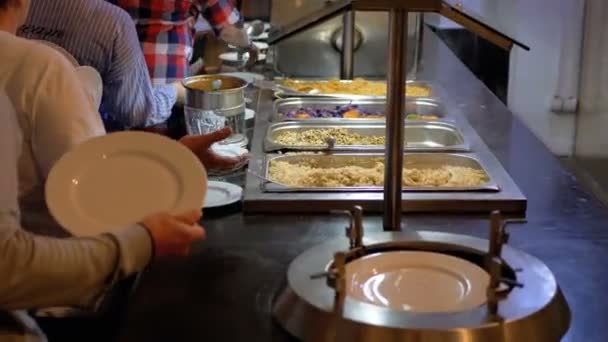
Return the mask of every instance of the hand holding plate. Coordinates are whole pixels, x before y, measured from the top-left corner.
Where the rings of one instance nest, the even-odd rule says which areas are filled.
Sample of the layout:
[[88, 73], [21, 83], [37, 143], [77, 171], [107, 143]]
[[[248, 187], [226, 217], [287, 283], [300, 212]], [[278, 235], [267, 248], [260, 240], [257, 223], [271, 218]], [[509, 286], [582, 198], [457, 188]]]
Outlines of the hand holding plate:
[[201, 217], [201, 210], [194, 210], [175, 216], [165, 213], [154, 214], [143, 219], [141, 224], [149, 231], [154, 247], [154, 258], [161, 258], [169, 256], [186, 256], [190, 254], [191, 244], [195, 241], [204, 239], [206, 235], [205, 231], [198, 223]]

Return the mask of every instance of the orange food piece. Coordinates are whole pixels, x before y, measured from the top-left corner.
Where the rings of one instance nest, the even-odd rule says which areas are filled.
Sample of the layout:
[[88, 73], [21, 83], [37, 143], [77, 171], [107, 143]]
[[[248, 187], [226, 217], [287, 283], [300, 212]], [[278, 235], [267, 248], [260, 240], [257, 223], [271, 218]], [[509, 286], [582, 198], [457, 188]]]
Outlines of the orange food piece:
[[356, 110], [352, 110], [345, 112], [343, 115], [344, 118], [358, 118], [360, 117], [360, 113]]
[[307, 113], [297, 113], [295, 116], [295, 118], [302, 119], [310, 118], [310, 115]]

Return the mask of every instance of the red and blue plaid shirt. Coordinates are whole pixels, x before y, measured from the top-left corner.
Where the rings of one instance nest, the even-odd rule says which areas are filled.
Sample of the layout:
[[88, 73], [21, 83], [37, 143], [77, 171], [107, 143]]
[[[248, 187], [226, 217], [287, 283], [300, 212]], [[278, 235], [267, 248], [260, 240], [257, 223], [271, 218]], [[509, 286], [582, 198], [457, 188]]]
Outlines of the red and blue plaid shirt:
[[140, 41], [153, 84], [158, 85], [179, 81], [187, 76], [189, 62], [192, 54], [193, 40], [193, 27], [199, 12], [216, 32], [226, 25], [233, 25], [240, 21], [240, 15], [230, 0], [107, 0], [127, 11], [135, 21]]

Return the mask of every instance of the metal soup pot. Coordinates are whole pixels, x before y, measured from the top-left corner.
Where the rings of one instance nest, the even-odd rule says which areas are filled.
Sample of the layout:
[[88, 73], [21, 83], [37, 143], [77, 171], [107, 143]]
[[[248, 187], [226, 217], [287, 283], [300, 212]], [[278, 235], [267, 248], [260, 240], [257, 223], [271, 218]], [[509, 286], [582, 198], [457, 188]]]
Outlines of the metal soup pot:
[[184, 79], [183, 84], [186, 89], [185, 114], [186, 123], [189, 134], [207, 134], [227, 126], [233, 130], [233, 135], [227, 139], [224, 143], [236, 143], [245, 141], [245, 102], [244, 91], [248, 84], [244, 79], [225, 75], [199, 75]]

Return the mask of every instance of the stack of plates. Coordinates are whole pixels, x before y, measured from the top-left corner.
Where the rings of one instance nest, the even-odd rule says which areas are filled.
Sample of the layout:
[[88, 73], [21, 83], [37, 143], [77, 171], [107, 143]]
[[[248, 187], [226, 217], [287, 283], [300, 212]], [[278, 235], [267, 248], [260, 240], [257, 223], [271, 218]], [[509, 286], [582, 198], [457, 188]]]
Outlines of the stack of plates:
[[240, 186], [225, 182], [211, 181], [208, 184], [208, 188], [207, 195], [204, 202], [203, 208], [210, 209], [217, 208], [234, 204], [241, 201], [243, 190]]
[[[239, 52], [233, 51], [232, 52], [228, 52], [220, 54], [219, 57], [223, 62], [230, 64], [246, 64], [249, 59], [249, 53], [247, 52], [243, 53], [240, 57], [238, 53]], [[260, 53], [258, 56], [258, 61], [264, 61], [266, 58], [266, 54]]]

